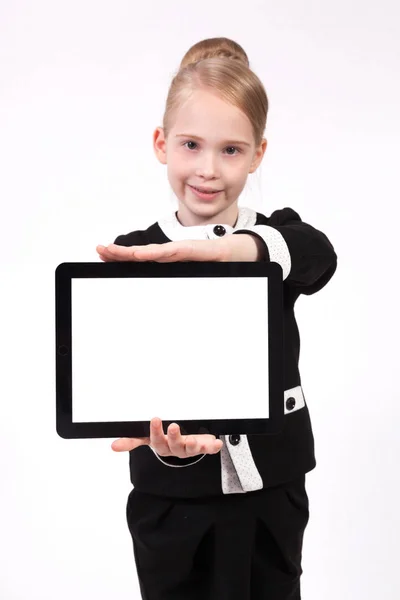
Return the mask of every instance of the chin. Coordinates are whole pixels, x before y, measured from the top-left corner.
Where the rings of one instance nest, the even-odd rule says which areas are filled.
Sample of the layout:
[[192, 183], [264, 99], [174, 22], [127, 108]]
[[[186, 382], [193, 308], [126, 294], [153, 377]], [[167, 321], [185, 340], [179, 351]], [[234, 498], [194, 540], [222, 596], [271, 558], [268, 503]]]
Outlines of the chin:
[[225, 211], [227, 207], [222, 206], [218, 205], [214, 205], [204, 204], [206, 205], [194, 206], [190, 206], [186, 205], [188, 210], [192, 213], [200, 216], [209, 218], [215, 216]]

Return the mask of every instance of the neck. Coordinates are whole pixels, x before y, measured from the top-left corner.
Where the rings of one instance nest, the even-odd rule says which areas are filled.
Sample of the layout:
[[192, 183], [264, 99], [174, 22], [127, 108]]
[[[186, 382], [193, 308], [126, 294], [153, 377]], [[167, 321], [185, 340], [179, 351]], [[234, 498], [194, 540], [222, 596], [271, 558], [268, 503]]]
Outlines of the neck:
[[184, 205], [180, 204], [176, 216], [180, 224], [186, 227], [213, 224], [225, 224], [234, 227], [237, 222], [239, 213], [237, 204], [235, 203], [226, 209], [208, 217], [200, 214], [193, 213], [187, 209]]

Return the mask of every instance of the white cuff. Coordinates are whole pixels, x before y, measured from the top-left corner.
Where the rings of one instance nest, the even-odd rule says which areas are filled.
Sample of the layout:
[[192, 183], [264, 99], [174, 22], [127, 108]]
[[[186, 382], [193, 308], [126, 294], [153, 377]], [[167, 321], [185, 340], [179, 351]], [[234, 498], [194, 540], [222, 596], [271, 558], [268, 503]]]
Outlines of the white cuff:
[[283, 272], [283, 281], [287, 278], [291, 270], [291, 259], [289, 250], [284, 238], [279, 231], [272, 227], [265, 225], [256, 225], [242, 230], [241, 232], [251, 231], [259, 235], [264, 241], [268, 249], [271, 262], [275, 262], [281, 265]]

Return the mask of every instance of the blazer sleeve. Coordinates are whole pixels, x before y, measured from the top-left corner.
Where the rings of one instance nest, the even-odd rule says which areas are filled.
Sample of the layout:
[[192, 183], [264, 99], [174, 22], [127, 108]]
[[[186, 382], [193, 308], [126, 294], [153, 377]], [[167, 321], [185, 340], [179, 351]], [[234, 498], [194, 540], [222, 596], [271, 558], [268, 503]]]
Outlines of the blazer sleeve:
[[235, 231], [234, 234], [241, 234], [246, 233], [254, 235], [264, 243], [265, 252], [264, 260], [268, 262], [276, 262], [282, 266], [284, 283], [293, 288], [299, 293], [310, 295], [320, 291], [329, 281], [337, 269], [337, 256], [331, 243], [325, 234], [309, 224], [302, 221], [298, 213], [288, 207], [281, 210], [274, 211], [268, 219], [268, 225], [260, 224], [244, 229]]
[[128, 233], [129, 234], [124, 234], [117, 236], [113, 243], [117, 245], [129, 247], [130, 246], [142, 245], [146, 245], [146, 241], [144, 237], [144, 231], [138, 230]]

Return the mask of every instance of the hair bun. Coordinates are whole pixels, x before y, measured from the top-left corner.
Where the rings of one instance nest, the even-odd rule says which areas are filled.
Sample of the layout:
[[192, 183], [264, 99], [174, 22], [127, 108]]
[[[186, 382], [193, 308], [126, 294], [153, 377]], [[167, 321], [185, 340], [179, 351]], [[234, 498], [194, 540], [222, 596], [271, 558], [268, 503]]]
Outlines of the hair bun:
[[201, 41], [192, 46], [185, 54], [178, 69], [174, 75], [168, 92], [163, 120], [163, 127], [165, 139], [167, 139], [176, 121], [181, 106], [197, 91], [210, 90], [218, 96], [223, 101], [238, 109], [249, 119], [252, 129], [255, 144], [258, 148], [262, 142], [266, 123], [268, 108], [268, 98], [263, 84], [250, 67], [247, 55], [243, 48], [236, 42], [227, 38], [209, 38]]
[[195, 44], [187, 51], [180, 64], [180, 69], [187, 67], [190, 64], [199, 62], [199, 61], [211, 58], [225, 58], [235, 60], [243, 63], [249, 68], [249, 61], [246, 53], [240, 45], [230, 39], [221, 37], [222, 38], [211, 38], [203, 40]]

